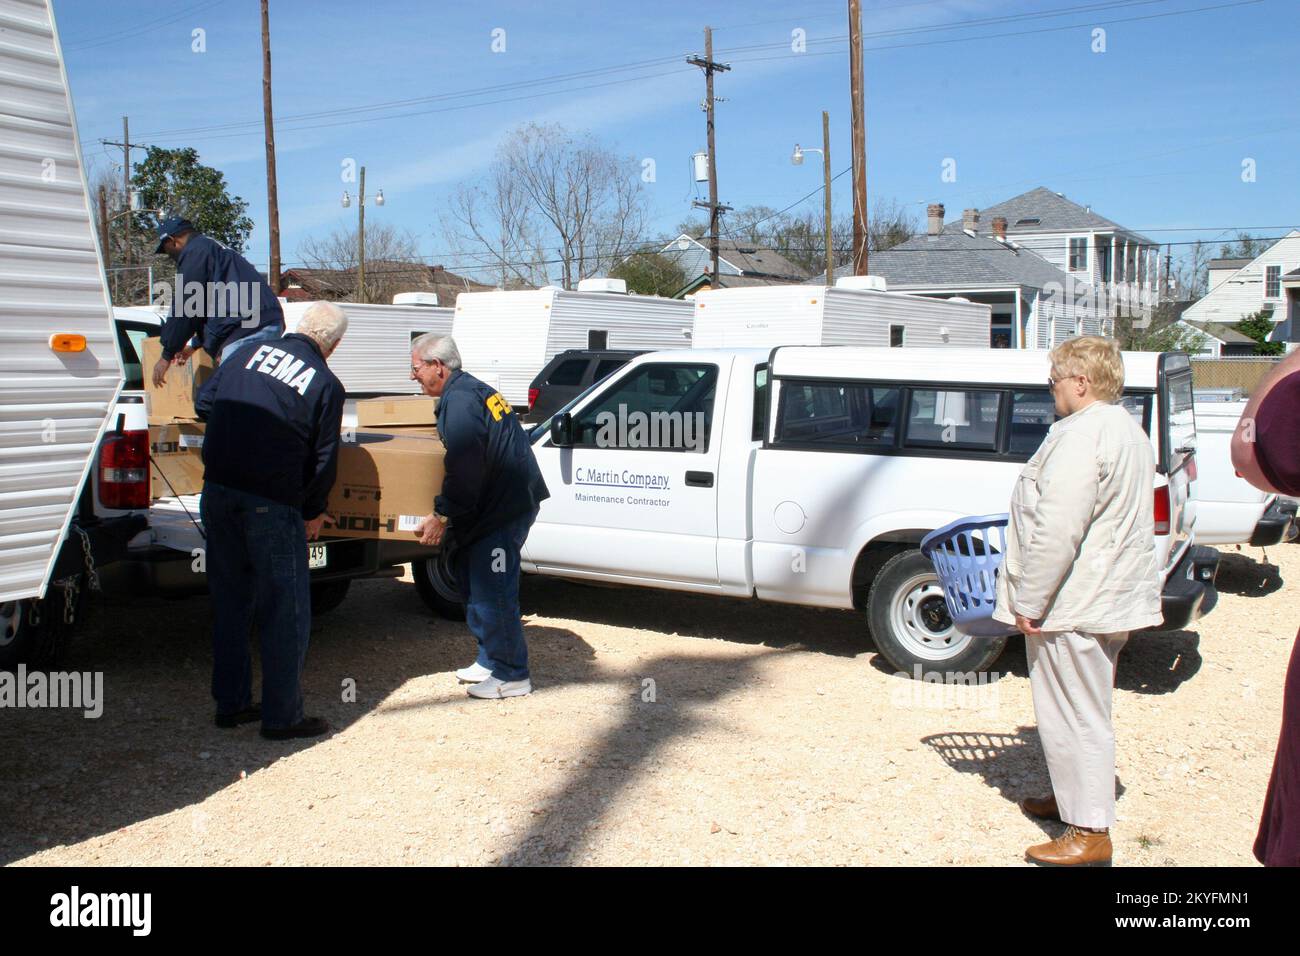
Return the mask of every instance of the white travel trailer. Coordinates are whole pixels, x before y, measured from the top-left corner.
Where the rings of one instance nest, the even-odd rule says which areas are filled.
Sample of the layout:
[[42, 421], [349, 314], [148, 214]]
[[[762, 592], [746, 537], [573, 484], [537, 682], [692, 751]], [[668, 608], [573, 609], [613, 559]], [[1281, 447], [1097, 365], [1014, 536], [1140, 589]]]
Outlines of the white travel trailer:
[[695, 294], [692, 345], [697, 348], [771, 348], [788, 345], [826, 345], [936, 347], [952, 346], [989, 347], [991, 307], [957, 298], [939, 299], [885, 291], [884, 279], [872, 276], [839, 278], [834, 286], [793, 285], [723, 288]]
[[659, 297], [627, 294], [625, 282], [614, 279], [582, 279], [576, 292], [549, 286], [533, 290], [462, 293], [457, 300], [452, 331], [466, 370], [499, 390], [520, 412], [528, 407], [528, 389], [537, 373], [556, 355], [568, 349], [660, 350], [689, 347], [693, 307], [689, 302]]
[[[329, 363], [350, 396], [405, 394], [419, 394], [420, 388], [410, 377], [410, 344], [416, 336], [429, 332], [451, 334], [453, 312], [451, 308], [419, 304], [385, 304], [338, 302], [349, 318], [348, 330]], [[292, 332], [311, 302], [284, 303], [286, 331]], [[405, 302], [410, 300], [403, 296], [397, 296]]]

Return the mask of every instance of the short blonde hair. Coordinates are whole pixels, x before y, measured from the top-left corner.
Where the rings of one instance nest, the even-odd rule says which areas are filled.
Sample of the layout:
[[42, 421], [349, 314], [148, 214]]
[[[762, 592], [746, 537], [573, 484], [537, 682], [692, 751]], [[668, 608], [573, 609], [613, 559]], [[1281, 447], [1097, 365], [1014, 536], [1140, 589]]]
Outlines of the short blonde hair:
[[1083, 376], [1089, 380], [1094, 395], [1101, 401], [1114, 402], [1119, 398], [1123, 390], [1125, 373], [1122, 353], [1116, 340], [1100, 336], [1079, 336], [1067, 340], [1053, 348], [1049, 354], [1054, 377]]
[[295, 331], [312, 339], [324, 350], [328, 350], [339, 342], [347, 330], [348, 320], [344, 310], [332, 302], [318, 301], [311, 304], [304, 312], [297, 324]]

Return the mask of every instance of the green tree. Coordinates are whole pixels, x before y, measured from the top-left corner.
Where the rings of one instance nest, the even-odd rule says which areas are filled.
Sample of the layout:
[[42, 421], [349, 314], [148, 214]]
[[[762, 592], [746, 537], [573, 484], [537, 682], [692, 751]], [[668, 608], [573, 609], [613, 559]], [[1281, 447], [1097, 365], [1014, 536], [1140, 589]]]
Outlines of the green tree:
[[1151, 352], [1183, 351], [1193, 355], [1201, 351], [1207, 343], [1207, 336], [1192, 328], [1179, 324], [1177, 314], [1172, 305], [1167, 303], [1155, 307], [1149, 316], [1119, 316], [1114, 321], [1113, 335], [1123, 350]]
[[1245, 232], [1239, 231], [1233, 242], [1220, 245], [1220, 258], [1233, 258], [1254, 259], [1268, 249], [1272, 242], [1263, 237], [1257, 237]]
[[1285, 349], [1284, 343], [1267, 341], [1269, 335], [1273, 333], [1275, 326], [1270, 317], [1272, 313], [1261, 311], [1243, 317], [1234, 327], [1238, 331], [1257, 341], [1255, 355], [1281, 355]]
[[670, 259], [655, 252], [641, 252], [632, 255], [616, 265], [610, 272], [611, 277], [625, 279], [629, 292], [648, 295], [671, 296], [685, 285], [686, 278], [682, 269]]
[[[219, 170], [200, 163], [197, 151], [192, 148], [167, 149], [149, 146], [145, 160], [135, 165], [132, 180], [133, 188], [139, 191], [141, 207], [160, 210], [163, 217], [179, 215], [189, 219], [198, 231], [242, 253], [254, 223], [246, 214], [248, 203], [239, 197], [230, 195], [224, 176]], [[134, 222], [141, 228], [157, 228], [157, 215], [141, 214]]]

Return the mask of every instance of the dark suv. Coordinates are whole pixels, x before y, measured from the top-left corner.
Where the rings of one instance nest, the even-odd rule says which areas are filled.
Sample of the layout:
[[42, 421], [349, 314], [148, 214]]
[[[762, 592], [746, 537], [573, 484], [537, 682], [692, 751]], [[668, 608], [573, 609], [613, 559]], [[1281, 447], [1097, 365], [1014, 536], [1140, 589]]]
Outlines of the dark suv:
[[534, 423], [543, 421], [595, 383], [600, 381], [640, 354], [644, 354], [644, 350], [572, 349], [557, 354], [534, 379], [529, 387], [529, 411], [525, 420]]

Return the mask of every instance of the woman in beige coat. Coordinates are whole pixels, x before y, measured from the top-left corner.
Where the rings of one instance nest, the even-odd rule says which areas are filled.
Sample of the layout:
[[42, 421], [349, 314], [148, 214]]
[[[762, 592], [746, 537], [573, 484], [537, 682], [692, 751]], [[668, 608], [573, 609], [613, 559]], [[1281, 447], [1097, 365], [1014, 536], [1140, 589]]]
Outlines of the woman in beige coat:
[[1061, 344], [1051, 351], [1051, 389], [1059, 418], [1021, 473], [1011, 502], [1005, 563], [999, 577], [995, 619], [1017, 626], [1025, 635], [1033, 703], [1054, 793], [1044, 798], [1023, 800], [1021, 807], [1033, 815], [1069, 824], [1061, 838], [1027, 849], [1029, 860], [1046, 865], [1109, 864], [1112, 852], [1109, 829], [1115, 818], [1115, 748], [1111, 709], [1116, 660], [1131, 631], [1161, 623], [1160, 579], [1154, 547], [1153, 490], [1155, 463], [1150, 440], [1128, 411], [1116, 403], [1123, 389], [1124, 369], [1118, 345], [1111, 339], [1081, 336]]

